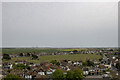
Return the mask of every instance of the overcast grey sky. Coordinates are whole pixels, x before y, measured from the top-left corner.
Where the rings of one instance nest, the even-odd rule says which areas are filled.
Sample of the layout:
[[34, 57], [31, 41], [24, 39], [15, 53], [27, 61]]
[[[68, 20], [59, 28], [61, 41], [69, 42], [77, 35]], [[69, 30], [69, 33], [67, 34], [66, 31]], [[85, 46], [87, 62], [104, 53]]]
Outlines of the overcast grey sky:
[[2, 34], [3, 35], [2, 42], [3, 47], [37, 47], [35, 46], [42, 47], [117, 47], [118, 45], [118, 13], [117, 8], [118, 10], [117, 4], [113, 2], [43, 2], [35, 3], [31, 2], [31, 3], [26, 2], [21, 2], [17, 3], [13, 2], [4, 2], [2, 6], [3, 27]]
[[[2, 3], [0, 1], [0, 49], [2, 46]], [[0, 51], [1, 53], [1, 49]]]

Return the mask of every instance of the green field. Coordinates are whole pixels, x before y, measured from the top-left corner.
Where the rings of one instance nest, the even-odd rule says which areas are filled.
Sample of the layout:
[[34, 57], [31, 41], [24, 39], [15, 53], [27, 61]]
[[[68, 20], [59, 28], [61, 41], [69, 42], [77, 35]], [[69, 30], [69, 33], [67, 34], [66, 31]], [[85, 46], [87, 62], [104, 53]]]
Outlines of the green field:
[[44, 53], [42, 52], [47, 53], [61, 52], [61, 49], [53, 48], [10, 48], [12, 49], [8, 48], [9, 49], [5, 48], [3, 49], [2, 50], [3, 55], [4, 53], [8, 54], [12, 54], [25, 53], [31, 53], [29, 52], [36, 53]]
[[78, 61], [79, 60], [84, 61], [88, 59], [93, 60], [97, 60], [98, 61], [102, 56], [98, 54], [99, 55], [95, 54], [74, 54], [72, 55], [51, 55], [43, 56], [39, 56], [39, 60], [31, 60], [31, 57], [25, 57], [13, 58], [10, 60], [9, 61], [3, 60], [3, 62], [9, 62], [14, 63], [14, 61], [21, 60], [26, 60], [28, 62], [38, 63], [45, 62], [50, 62], [51, 60], [55, 60], [60, 61], [61, 60], [65, 60], [65, 59], [74, 61], [77, 60]]
[[2, 51], [3, 54], [6, 54], [4, 53], [8, 54], [12, 54], [25, 53], [30, 53], [28, 52], [37, 53], [49, 53], [62, 52], [68, 52], [76, 50], [79, 51], [87, 51], [91, 49], [85, 49], [71, 48], [3, 48]]

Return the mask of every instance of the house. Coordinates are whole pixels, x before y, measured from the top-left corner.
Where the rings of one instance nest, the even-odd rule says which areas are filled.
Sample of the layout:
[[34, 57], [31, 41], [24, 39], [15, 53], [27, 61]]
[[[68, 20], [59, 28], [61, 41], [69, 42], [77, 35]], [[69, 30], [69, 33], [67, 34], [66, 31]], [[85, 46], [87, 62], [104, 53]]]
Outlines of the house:
[[101, 69], [106, 69], [105, 65], [104, 64], [100, 64], [99, 67]]
[[74, 67], [75, 65], [79, 65], [82, 66], [82, 61], [77, 61], [73, 62]]
[[111, 65], [103, 65], [107, 68], [111, 68]]
[[43, 71], [37, 73], [40, 75], [45, 75], [45, 72], [41, 72]]
[[101, 75], [102, 73], [100, 69], [97, 70], [97, 75]]
[[97, 64], [99, 63], [95, 60], [91, 61], [95, 64]]
[[49, 69], [51, 66], [51, 64], [49, 63], [43, 63], [44, 69], [49, 70]]
[[106, 78], [110, 76], [107, 74], [103, 74], [103, 78]]
[[8, 65], [11, 70], [13, 67], [13, 65], [11, 63]]
[[71, 64], [73, 62], [70, 60], [68, 60], [68, 63]]
[[69, 66], [65, 66], [62, 68], [66, 71], [69, 71], [70, 70]]
[[32, 71], [27, 71], [26, 73], [25, 71], [24, 77], [27, 79], [32, 79]]
[[51, 71], [47, 71], [46, 73], [48, 76], [48, 78], [51, 78], [52, 77], [52, 73], [54, 72]]
[[10, 63], [5, 63], [5, 65], [4, 63], [2, 67], [5, 69], [12, 69], [13, 67], [11, 66], [14, 66]]
[[54, 72], [56, 69], [54, 69], [50, 68], [50, 71]]
[[45, 75], [45, 73], [43, 69], [39, 69], [38, 71], [38, 75]]
[[26, 61], [18, 60], [20, 61], [15, 61], [15, 65], [20, 64], [24, 64], [25, 62]]
[[25, 75], [25, 78], [28, 79], [32, 79], [32, 75]]
[[3, 75], [1, 73], [0, 75], [0, 79], [2, 80]]
[[101, 75], [102, 72], [101, 69], [94, 67], [93, 68], [89, 68], [89, 70], [87, 71], [89, 71], [88, 75]]
[[115, 59], [117, 57], [113, 56], [112, 59]]
[[89, 73], [89, 69], [87, 68], [83, 68], [83, 73], [84, 75], [88, 75]]
[[38, 73], [35, 69], [32, 73], [32, 78], [35, 78], [37, 75]]
[[90, 68], [89, 71], [89, 75], [95, 75], [95, 69], [94, 68]]
[[67, 70], [68, 71], [71, 69], [68, 67]]
[[0, 64], [0, 69], [2, 66], [2, 64]]
[[82, 66], [82, 61], [79, 61], [79, 65]]
[[29, 63], [29, 66], [34, 66], [34, 64], [33, 63]]

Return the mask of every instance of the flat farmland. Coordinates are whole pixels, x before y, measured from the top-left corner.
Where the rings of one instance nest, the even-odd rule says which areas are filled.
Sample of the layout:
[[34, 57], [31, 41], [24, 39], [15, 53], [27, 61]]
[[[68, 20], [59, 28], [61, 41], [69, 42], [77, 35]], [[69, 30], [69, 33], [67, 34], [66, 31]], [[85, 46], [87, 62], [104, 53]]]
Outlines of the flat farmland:
[[75, 60], [79, 61], [77, 60], [85, 61], [89, 59], [91, 60], [95, 60], [99, 61], [99, 60], [102, 56], [99, 54], [93, 53], [95, 54], [79, 54], [65, 55], [51, 55], [43, 56], [39, 56], [39, 60], [31, 60], [31, 57], [21, 57], [13, 58], [10, 60], [3, 60], [3, 62], [9, 62], [14, 63], [16, 61], [20, 60], [24, 60], [28, 62], [38, 63], [45, 62], [49, 62], [53, 60], [57, 60], [58, 61], [67, 59], [68, 60], [77, 61]]
[[92, 49], [86, 49], [72, 48], [67, 49], [63, 48], [3, 48], [2, 51], [3, 54], [12, 54], [25, 53], [31, 53], [29, 52], [34, 53], [50, 53], [63, 52], [70, 52], [75, 50], [80, 51], [88, 51]]

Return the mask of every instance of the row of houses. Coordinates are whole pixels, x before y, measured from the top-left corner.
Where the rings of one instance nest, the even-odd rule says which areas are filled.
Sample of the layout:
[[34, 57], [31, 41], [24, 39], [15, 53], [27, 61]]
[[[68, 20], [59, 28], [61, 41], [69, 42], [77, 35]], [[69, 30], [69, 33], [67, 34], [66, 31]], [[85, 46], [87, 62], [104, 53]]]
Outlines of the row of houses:
[[111, 66], [110, 65], [100, 64], [98, 65], [97, 65], [94, 67], [85, 67], [82, 69], [85, 76], [86, 75], [100, 75], [108, 73], [110, 73], [110, 72], [106, 70], [111, 69]]
[[78, 54], [87, 54], [100, 53], [115, 53], [115, 49], [117, 51], [116, 47], [114, 50], [114, 48], [112, 49], [106, 49], [108, 48], [103, 49], [99, 49], [95, 48], [97, 49], [92, 49], [92, 48], [88, 50], [87, 51], [87, 47], [86, 50], [83, 50], [77, 51], [77, 49], [75, 53], [75, 50], [71, 51], [62, 52], [48, 53], [37, 53], [37, 54], [34, 52], [23, 53], [15, 54], [10, 55], [11, 58], [15, 57], [19, 57], [32, 56], [34, 54], [38, 56], [52, 55], [68, 55], [76, 53]]
[[51, 78], [52, 74], [56, 69], [60, 69], [63, 70], [66, 75], [66, 73], [67, 71], [77, 69], [82, 69], [85, 76], [101, 75], [103, 74], [103, 70], [105, 70], [109, 68], [111, 68], [103, 64], [99, 64], [93, 67], [92, 66], [90, 67], [79, 67], [82, 66], [82, 61], [78, 61], [64, 60], [60, 61], [60, 65], [58, 66], [54, 64], [46, 62], [42, 63], [38, 64], [40, 63], [33, 63], [27, 62], [23, 60], [20, 61], [15, 61], [14, 65], [21, 64], [27, 65], [30, 66], [30, 70], [26, 69], [22, 70], [18, 70], [13, 68], [13, 64], [11, 63], [3, 63], [3, 75], [5, 76], [10, 73], [19, 75], [20, 77], [27, 78], [38, 78], [45, 77], [49, 78], [47, 77]]

